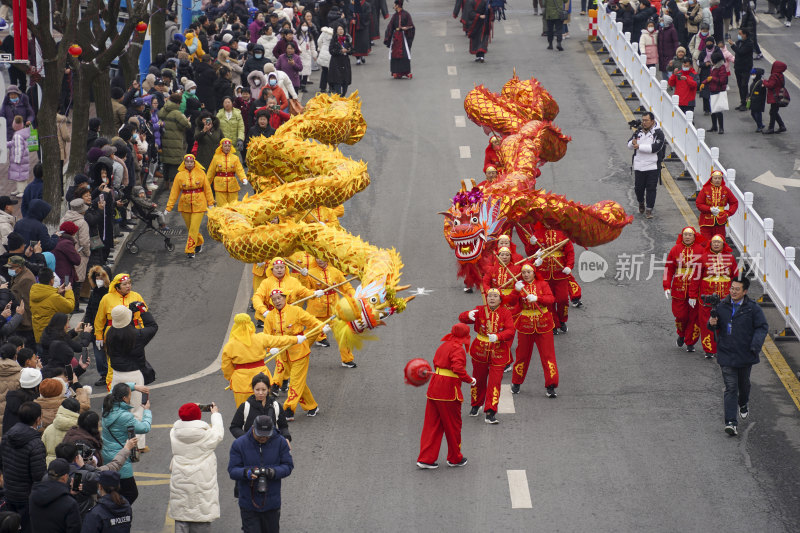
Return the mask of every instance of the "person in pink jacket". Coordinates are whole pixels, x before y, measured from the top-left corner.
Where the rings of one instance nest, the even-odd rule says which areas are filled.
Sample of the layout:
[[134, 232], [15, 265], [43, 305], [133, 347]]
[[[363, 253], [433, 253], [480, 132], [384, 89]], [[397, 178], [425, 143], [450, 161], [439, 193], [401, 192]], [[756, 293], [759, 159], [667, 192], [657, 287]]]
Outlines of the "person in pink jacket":
[[16, 197], [23, 197], [25, 187], [29, 177], [30, 167], [30, 163], [28, 147], [28, 140], [30, 136], [30, 128], [24, 126], [23, 117], [17, 115], [14, 119], [12, 126], [14, 132], [12, 138], [7, 142], [9, 162], [8, 179], [16, 183]]
[[639, 41], [639, 53], [646, 55], [646, 66], [658, 68], [659, 64], [658, 45], [658, 32], [656, 29], [655, 24], [652, 20], [647, 23], [646, 31], [642, 32]]

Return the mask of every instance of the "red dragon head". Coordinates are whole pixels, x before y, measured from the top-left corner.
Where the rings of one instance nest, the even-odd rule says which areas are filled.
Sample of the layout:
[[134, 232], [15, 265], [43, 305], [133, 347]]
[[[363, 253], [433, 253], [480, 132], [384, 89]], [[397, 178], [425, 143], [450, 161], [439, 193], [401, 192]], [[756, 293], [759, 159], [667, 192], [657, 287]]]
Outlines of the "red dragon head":
[[455, 253], [456, 258], [460, 264], [475, 263], [479, 260], [487, 242], [492, 242], [498, 238], [507, 219], [502, 216], [503, 201], [484, 198], [482, 190], [476, 187], [472, 188], [466, 193], [466, 185], [453, 199], [453, 204], [448, 211], [440, 213], [445, 216], [444, 233], [446, 240]]

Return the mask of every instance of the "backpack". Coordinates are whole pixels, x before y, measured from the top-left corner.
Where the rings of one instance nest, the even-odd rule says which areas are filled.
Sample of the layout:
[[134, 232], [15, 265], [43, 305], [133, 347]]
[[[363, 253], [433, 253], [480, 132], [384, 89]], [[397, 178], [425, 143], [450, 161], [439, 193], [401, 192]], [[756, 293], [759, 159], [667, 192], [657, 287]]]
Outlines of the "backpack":
[[655, 130], [654, 135], [655, 140], [661, 142], [661, 146], [657, 152], [657, 164], [659, 168], [666, 157], [666, 152], [668, 144], [666, 141], [663, 131], [660, 128]]
[[776, 102], [779, 107], [787, 107], [790, 102], [790, 97], [789, 93], [785, 85], [776, 91]]

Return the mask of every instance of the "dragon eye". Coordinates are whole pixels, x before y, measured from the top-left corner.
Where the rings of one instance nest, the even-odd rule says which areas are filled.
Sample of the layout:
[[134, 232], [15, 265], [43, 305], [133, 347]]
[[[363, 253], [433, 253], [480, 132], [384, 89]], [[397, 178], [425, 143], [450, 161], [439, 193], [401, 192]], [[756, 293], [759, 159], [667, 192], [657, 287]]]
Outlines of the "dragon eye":
[[479, 218], [477, 216], [473, 216], [472, 218], [471, 216], [470, 222], [473, 224], [477, 224], [479, 222]]
[[375, 296], [373, 296], [369, 298], [369, 302], [372, 304], [377, 304], [379, 301], [377, 297]]

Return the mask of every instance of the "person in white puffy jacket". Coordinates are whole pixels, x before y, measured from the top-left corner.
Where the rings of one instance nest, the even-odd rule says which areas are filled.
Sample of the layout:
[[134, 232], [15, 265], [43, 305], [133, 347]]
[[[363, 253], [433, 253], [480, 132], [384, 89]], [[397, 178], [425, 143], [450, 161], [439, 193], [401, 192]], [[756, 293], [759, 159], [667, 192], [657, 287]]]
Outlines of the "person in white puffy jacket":
[[223, 419], [215, 404], [211, 404], [211, 424], [202, 421], [200, 407], [194, 403], [187, 403], [180, 407], [179, 414], [180, 420], [176, 421], [170, 432], [170, 437], [172, 452], [168, 516], [175, 520], [175, 533], [197, 533], [210, 531], [210, 523], [220, 517], [219, 494], [217, 478], [217, 461], [215, 453], [216, 447], [222, 442], [224, 435]]
[[264, 72], [268, 77], [269, 73], [274, 73], [277, 77], [279, 86], [283, 89], [287, 97], [298, 100], [298, 96], [288, 75], [284, 72], [280, 70], [276, 70], [275, 65], [271, 63], [266, 63], [263, 68]]
[[310, 32], [307, 24], [304, 21], [295, 38], [303, 67], [300, 73], [301, 83], [300, 89], [302, 93], [307, 91], [305, 87], [308, 83], [308, 78], [312, 71], [312, 65], [318, 56], [318, 51], [313, 37]]
[[328, 85], [327, 80], [328, 68], [330, 64], [331, 56], [329, 48], [333, 33], [332, 28], [326, 26], [322, 28], [317, 43], [318, 54], [317, 63], [321, 67], [320, 86], [320, 92], [326, 92]]

